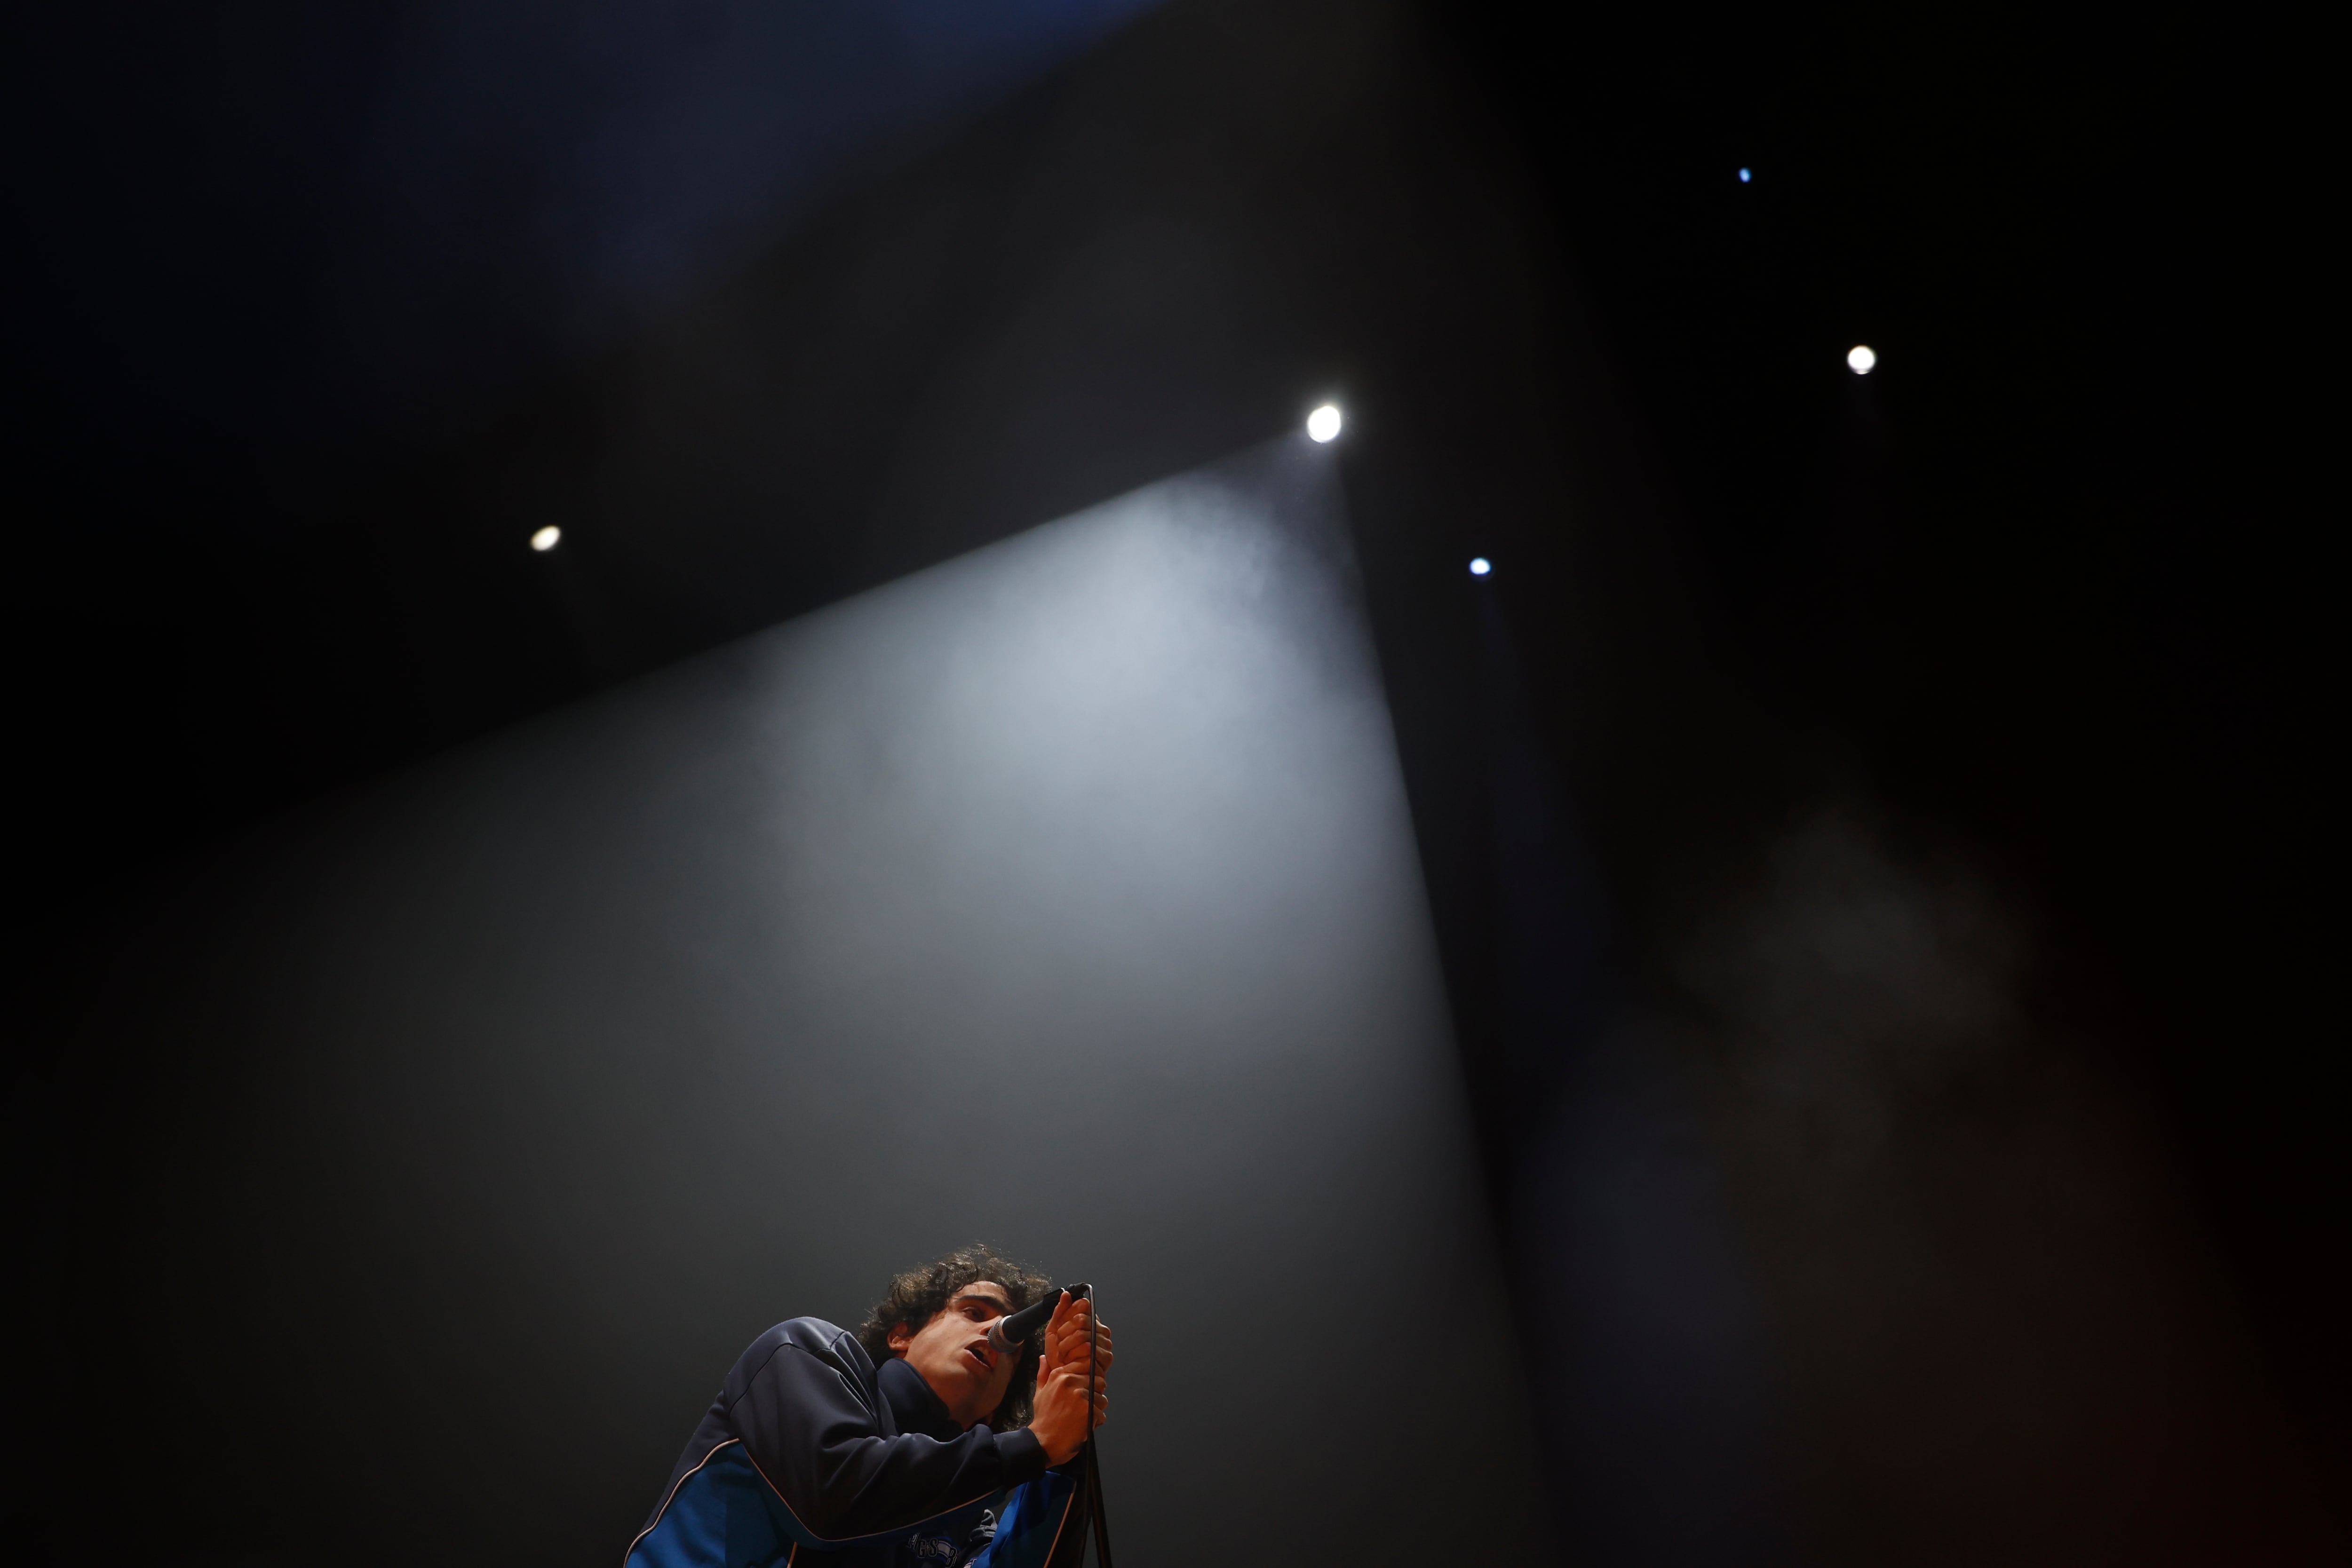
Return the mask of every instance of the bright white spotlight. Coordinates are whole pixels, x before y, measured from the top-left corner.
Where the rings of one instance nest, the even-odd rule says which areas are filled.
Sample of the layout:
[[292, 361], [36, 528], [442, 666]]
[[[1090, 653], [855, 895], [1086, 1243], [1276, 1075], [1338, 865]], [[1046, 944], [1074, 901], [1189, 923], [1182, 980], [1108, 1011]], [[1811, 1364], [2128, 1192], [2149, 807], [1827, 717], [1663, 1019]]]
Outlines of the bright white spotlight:
[[1486, 557], [1473, 558], [1469, 564], [1469, 570], [1472, 575], [1478, 577], [1489, 576], [1493, 569], [1492, 564]]
[[1325, 404], [1315, 409], [1309, 415], [1307, 422], [1307, 432], [1313, 440], [1318, 443], [1328, 443], [1339, 434], [1342, 422], [1341, 411], [1334, 404]]
[[560, 528], [550, 524], [540, 528], [531, 535], [530, 542], [533, 551], [545, 552], [553, 549], [560, 541], [562, 535]]
[[1872, 371], [1876, 361], [1874, 351], [1867, 345], [1858, 345], [1850, 350], [1845, 361], [1856, 375], [1864, 375]]

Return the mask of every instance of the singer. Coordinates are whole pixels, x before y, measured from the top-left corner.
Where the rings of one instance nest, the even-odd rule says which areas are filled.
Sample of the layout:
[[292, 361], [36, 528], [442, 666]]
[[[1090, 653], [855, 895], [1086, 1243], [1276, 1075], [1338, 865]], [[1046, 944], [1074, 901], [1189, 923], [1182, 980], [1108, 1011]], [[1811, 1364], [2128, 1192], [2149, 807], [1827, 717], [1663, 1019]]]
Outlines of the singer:
[[[1094, 1343], [1095, 1387], [1087, 1391], [1093, 1303], [1056, 1292], [1047, 1281], [977, 1245], [898, 1277], [856, 1335], [815, 1318], [796, 1318], [768, 1330], [741, 1354], [687, 1447], [655, 1511], [626, 1553], [625, 1568], [1043, 1568], [1066, 1522], [1077, 1485], [1072, 1464], [1089, 1429], [1107, 1416], [1110, 1336], [1103, 1330]], [[1051, 1296], [1058, 1299], [1041, 1333], [1008, 1350], [989, 1336], [1002, 1319]]]

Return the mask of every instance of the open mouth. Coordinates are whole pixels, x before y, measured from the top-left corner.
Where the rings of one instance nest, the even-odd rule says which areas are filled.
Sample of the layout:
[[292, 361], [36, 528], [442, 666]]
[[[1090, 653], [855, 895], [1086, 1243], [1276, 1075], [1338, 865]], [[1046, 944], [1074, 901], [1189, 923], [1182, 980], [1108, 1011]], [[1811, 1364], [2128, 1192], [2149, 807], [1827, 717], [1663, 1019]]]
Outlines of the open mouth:
[[980, 1341], [967, 1346], [967, 1353], [978, 1364], [983, 1372], [992, 1371], [992, 1359], [986, 1341]]

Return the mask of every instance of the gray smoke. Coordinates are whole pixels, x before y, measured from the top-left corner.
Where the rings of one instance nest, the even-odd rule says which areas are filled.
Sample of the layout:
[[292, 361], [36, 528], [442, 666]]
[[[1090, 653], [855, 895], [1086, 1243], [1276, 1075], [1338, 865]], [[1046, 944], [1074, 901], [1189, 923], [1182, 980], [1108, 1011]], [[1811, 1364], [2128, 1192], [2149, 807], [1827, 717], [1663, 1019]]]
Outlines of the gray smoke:
[[1879, 1158], [1900, 1125], [1970, 1081], [1998, 1071], [2031, 1032], [2016, 997], [2030, 936], [2019, 915], [1954, 856], [1901, 859], [1887, 847], [1885, 828], [1867, 806], [1844, 800], [1823, 806], [1769, 844], [1759, 884], [1685, 949], [1677, 977], [1719, 1028], [1729, 1070], [1743, 1094], [1800, 1129], [1816, 1153], [1841, 1170], [1859, 1172]]
[[[1703, 1088], [1747, 1247], [1763, 1286], [1798, 1439], [1787, 1451], [1821, 1546], [1832, 1560], [1864, 1563], [2312, 1561], [2324, 1531], [2297, 1451], [2240, 1325], [2225, 1278], [2151, 1102], [2035, 997], [2041, 929], [2029, 897], [1984, 872], [1968, 846], [1849, 789], [1830, 794], [1771, 841], [1750, 879], [1693, 930], [1675, 969], [1686, 1027], [1685, 1057]], [[2255, 1499], [2253, 1514], [2221, 1517], [2210, 1499]]]

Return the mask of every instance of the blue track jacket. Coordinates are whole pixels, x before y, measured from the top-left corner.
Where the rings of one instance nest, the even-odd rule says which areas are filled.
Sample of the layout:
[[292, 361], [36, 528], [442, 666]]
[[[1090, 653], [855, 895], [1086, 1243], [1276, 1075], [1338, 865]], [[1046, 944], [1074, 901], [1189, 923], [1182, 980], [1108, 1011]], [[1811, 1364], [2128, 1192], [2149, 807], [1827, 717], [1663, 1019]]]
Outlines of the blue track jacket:
[[[1070, 1517], [1076, 1475], [1047, 1469], [1043, 1449], [1029, 1431], [960, 1430], [918, 1373], [897, 1358], [877, 1370], [856, 1337], [823, 1321], [802, 1317], [770, 1329], [740, 1356], [686, 1448], [657, 1508], [627, 1552], [625, 1568], [1041, 1568]], [[989, 1506], [1009, 1490], [1001, 1521]]]

